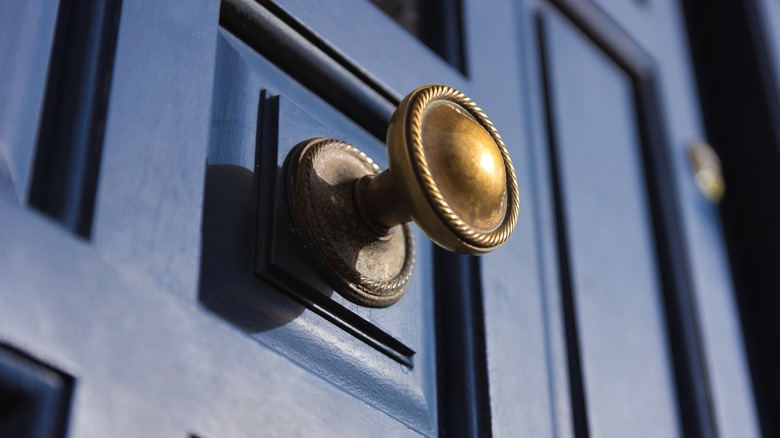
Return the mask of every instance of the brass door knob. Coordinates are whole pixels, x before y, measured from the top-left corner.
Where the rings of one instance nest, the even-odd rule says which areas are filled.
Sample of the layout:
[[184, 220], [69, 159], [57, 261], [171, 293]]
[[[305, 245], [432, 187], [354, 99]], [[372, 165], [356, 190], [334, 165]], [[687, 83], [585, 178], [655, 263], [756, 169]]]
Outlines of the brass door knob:
[[437, 85], [427, 85], [417, 89], [404, 98], [392, 117], [387, 136], [389, 169], [381, 172], [371, 159], [354, 147], [338, 140], [319, 138], [304, 142], [293, 150], [288, 158], [288, 198], [296, 231], [310, 255], [326, 274], [335, 290], [356, 303], [373, 307], [383, 307], [394, 303], [403, 295], [410, 279], [414, 256], [413, 241], [407, 222], [414, 220], [433, 241], [446, 249], [466, 254], [482, 254], [500, 247], [511, 236], [518, 219], [519, 195], [514, 169], [504, 143], [489, 119], [473, 101], [453, 88]]
[[700, 140], [690, 142], [688, 149], [688, 154], [696, 185], [701, 193], [711, 202], [717, 204], [721, 201], [725, 193], [726, 187], [725, 183], [721, 170], [721, 163], [717, 153], [709, 144]]

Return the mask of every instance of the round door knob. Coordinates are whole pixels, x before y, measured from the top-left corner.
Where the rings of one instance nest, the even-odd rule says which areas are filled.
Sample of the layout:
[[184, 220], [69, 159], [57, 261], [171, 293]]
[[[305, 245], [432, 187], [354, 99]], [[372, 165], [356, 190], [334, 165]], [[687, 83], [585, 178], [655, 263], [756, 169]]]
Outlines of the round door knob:
[[381, 234], [413, 219], [431, 239], [444, 248], [464, 254], [480, 254], [492, 251], [503, 244], [513, 232], [518, 216], [519, 196], [515, 173], [505, 145], [490, 120], [472, 100], [453, 88], [437, 85], [426, 85], [412, 92], [402, 101], [391, 120], [387, 137], [389, 169], [377, 176], [365, 176], [359, 185], [356, 198], [358, 210], [369, 225]]
[[353, 146], [335, 139], [315, 138], [302, 143], [289, 154], [287, 167], [288, 201], [296, 231], [309, 254], [339, 293], [358, 304], [373, 307], [385, 307], [399, 300], [409, 285], [414, 258], [414, 243], [408, 223], [412, 219], [434, 242], [447, 249], [466, 254], [481, 254], [492, 251], [505, 243], [513, 231], [518, 219], [519, 195], [515, 173], [505, 145], [490, 120], [473, 101], [455, 89], [439, 85], [427, 85], [417, 89], [404, 98], [392, 117], [387, 136], [389, 168], [382, 173], [374, 161]]
[[725, 183], [721, 170], [721, 163], [717, 153], [706, 141], [697, 140], [690, 143], [688, 148], [688, 152], [691, 168], [694, 174], [694, 180], [700, 192], [711, 202], [717, 204], [721, 201], [725, 193], [726, 187]]

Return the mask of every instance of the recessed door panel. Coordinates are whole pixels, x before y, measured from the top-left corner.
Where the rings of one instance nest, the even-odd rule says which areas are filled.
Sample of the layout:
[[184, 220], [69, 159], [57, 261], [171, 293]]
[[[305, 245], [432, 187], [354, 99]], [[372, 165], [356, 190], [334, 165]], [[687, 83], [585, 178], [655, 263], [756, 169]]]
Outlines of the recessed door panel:
[[572, 298], [577, 339], [581, 360], [582, 383], [588, 427], [593, 436], [678, 436], [679, 432], [671, 359], [666, 339], [661, 288], [655, 256], [653, 232], [647, 198], [633, 85], [630, 77], [569, 23], [557, 17], [549, 17], [543, 21], [544, 48], [547, 59], [547, 76], [551, 142], [558, 178], [562, 227], [569, 266], [568, 292]]
[[429, 432], [435, 429], [433, 397], [434, 366], [433, 357], [433, 285], [430, 243], [417, 233], [417, 251], [414, 278], [402, 301], [386, 309], [370, 309], [353, 304], [333, 291], [310, 261], [292, 226], [285, 189], [285, 162], [288, 152], [298, 144], [313, 137], [332, 137], [353, 143], [386, 168], [385, 150], [381, 143], [281, 72], [229, 33], [221, 31], [219, 36], [212, 132], [206, 174], [203, 231], [203, 251], [200, 300], [210, 309], [260, 342], [417, 430]]

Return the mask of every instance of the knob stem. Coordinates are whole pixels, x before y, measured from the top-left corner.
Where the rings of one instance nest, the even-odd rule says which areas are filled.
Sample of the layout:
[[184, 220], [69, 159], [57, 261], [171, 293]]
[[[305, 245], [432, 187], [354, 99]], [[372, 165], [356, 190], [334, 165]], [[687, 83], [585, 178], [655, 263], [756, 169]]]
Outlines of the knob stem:
[[354, 200], [356, 210], [368, 228], [379, 238], [387, 237], [393, 233], [397, 225], [401, 225], [411, 221], [411, 217], [399, 196], [399, 192], [396, 188], [393, 176], [388, 169], [375, 176], [367, 175], [357, 180], [355, 185]]

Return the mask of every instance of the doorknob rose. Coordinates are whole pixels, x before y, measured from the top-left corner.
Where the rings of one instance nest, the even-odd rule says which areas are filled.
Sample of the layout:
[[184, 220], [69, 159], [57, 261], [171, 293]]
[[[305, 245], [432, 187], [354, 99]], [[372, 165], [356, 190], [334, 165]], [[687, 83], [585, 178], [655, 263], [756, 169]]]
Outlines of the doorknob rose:
[[439, 85], [424, 85], [406, 96], [393, 114], [387, 134], [388, 169], [381, 173], [371, 159], [354, 147], [338, 140], [320, 138], [301, 143], [288, 156], [288, 197], [295, 228], [308, 252], [327, 275], [336, 290], [358, 304], [381, 308], [396, 302], [404, 293], [410, 278], [414, 255], [410, 228], [405, 224], [412, 219], [435, 242], [446, 249], [466, 254], [483, 254], [498, 248], [509, 238], [518, 220], [519, 196], [515, 173], [505, 145], [490, 120], [473, 101], [455, 89]]

